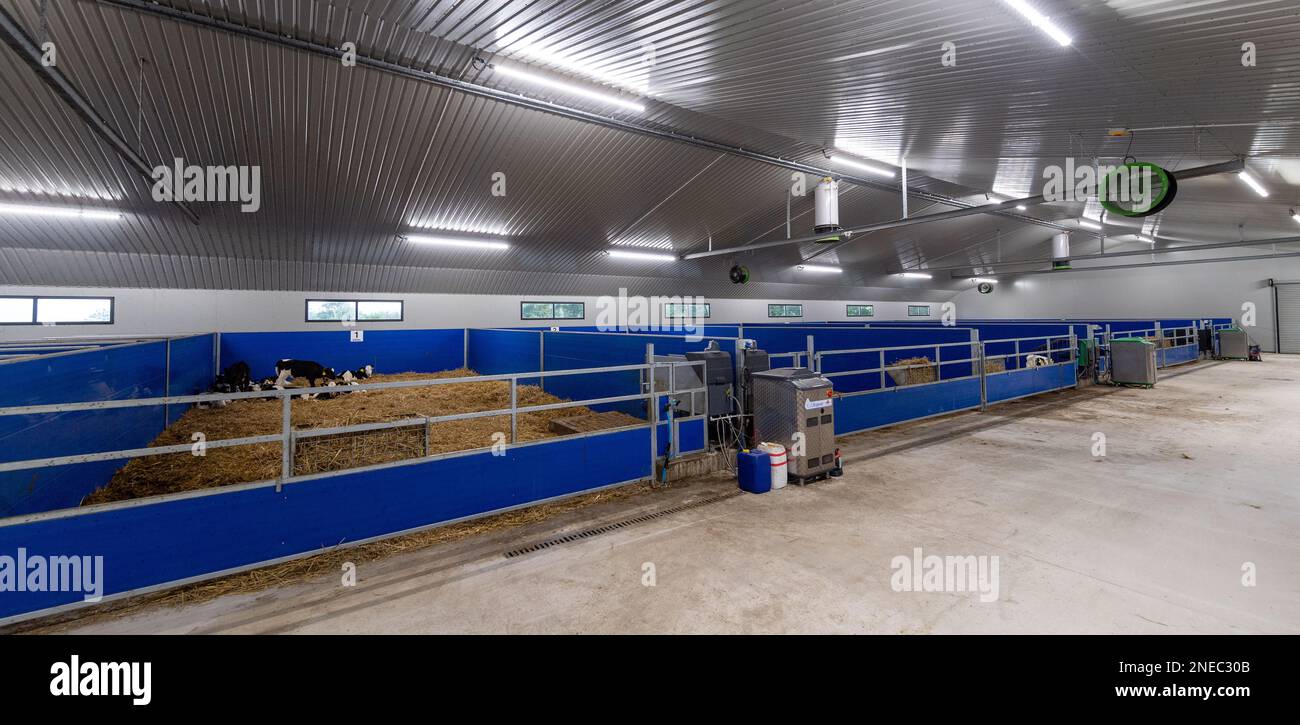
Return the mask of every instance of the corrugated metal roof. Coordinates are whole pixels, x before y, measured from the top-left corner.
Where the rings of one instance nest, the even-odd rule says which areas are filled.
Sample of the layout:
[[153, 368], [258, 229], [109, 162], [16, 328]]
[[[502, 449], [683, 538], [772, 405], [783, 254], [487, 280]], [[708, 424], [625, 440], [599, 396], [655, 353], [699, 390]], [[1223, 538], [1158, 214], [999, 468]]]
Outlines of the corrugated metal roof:
[[[261, 165], [262, 211], [245, 215], [231, 205], [199, 204], [199, 226], [149, 197], [149, 186], [5, 48], [0, 56], [0, 202], [40, 198], [29, 190], [84, 194], [67, 200], [128, 211], [123, 223], [109, 225], [0, 216], [0, 239], [9, 283], [439, 292], [469, 284], [478, 292], [541, 292], [529, 282], [649, 279], [653, 285], [714, 288], [720, 296], [767, 293], [716, 283], [735, 260], [752, 266], [758, 278], [802, 285], [795, 297], [835, 296], [834, 287], [887, 287], [889, 271], [932, 263], [1040, 253], [1051, 231], [999, 217], [979, 216], [876, 233], [830, 251], [809, 244], [668, 265], [610, 260], [600, 252], [612, 244], [695, 250], [784, 237], [789, 170], [713, 151], [583, 123], [279, 46], [90, 0], [52, 3], [43, 31], [38, 0], [0, 0], [32, 34], [58, 42], [60, 68], [147, 161]], [[639, 121], [825, 167], [822, 149], [840, 141], [889, 157], [907, 154], [913, 187], [951, 196], [1037, 191], [1042, 168], [1070, 156], [1134, 154], [1178, 169], [1246, 155], [1253, 172], [1278, 192], [1265, 204], [1235, 180], [1210, 177], [1183, 184], [1179, 202], [1161, 217], [1161, 232], [1209, 241], [1289, 235], [1286, 213], [1300, 183], [1300, 12], [1293, 3], [1141, 0], [1036, 3], [1076, 38], [1061, 49], [996, 0], [878, 0], [869, 2], [720, 0], [494, 2], [205, 2], [174, 0], [163, 5], [334, 47], [351, 40], [365, 56], [538, 97], [539, 91], [472, 63], [474, 57], [524, 64], [576, 80], [566, 62], [577, 59], [608, 74], [635, 74], [652, 89]], [[501, 234], [513, 240], [510, 252], [452, 252], [411, 245], [397, 235], [423, 227]], [[846, 184], [841, 211], [846, 226], [899, 217], [898, 195]], [[813, 255], [849, 266], [842, 279], [807, 286], [791, 266]], [[795, 236], [809, 232], [811, 195], [792, 202]], [[1035, 208], [1041, 218], [1070, 219], [1082, 211], [1076, 203]], [[1111, 126], [1180, 128], [1138, 131], [1132, 141], [1105, 137]], [[1258, 46], [1259, 66], [1242, 67], [1240, 45], [1249, 40]], [[539, 97], [603, 113], [602, 104], [542, 93]], [[957, 66], [941, 65], [941, 44], [956, 43]], [[495, 172], [506, 174], [506, 196], [490, 193]]]

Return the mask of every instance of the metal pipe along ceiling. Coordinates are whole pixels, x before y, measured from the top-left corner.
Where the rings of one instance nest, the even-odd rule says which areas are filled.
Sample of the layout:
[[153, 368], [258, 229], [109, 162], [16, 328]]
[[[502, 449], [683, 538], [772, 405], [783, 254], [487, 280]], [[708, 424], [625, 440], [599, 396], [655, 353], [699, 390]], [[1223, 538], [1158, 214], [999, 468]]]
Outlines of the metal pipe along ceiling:
[[[1178, 247], [1167, 247], [1070, 256], [1070, 261], [1102, 260], [1119, 257], [1195, 252], [1199, 251], [1252, 246], [1263, 246], [1300, 243], [1300, 236], [1293, 237], [1191, 245]], [[928, 272], [965, 270], [978, 268], [986, 270], [1001, 269], [1009, 274], [1022, 272], [1006, 268], [1024, 265], [1035, 265], [1049, 263], [1054, 259], [1049, 257], [1026, 260], [1013, 260], [1000, 262], [978, 263], [926, 268]], [[960, 279], [978, 275], [966, 275], [952, 274], [953, 279]], [[995, 272], [987, 271], [981, 274], [987, 275]]]
[[[1256, 255], [1243, 255], [1202, 259], [1156, 261], [1143, 263], [1112, 265], [1101, 265], [1058, 270], [1044, 269], [1006, 272], [1019, 276], [1045, 274], [1062, 274], [1084, 272], [1093, 272], [1113, 270], [1183, 265], [1219, 263], [1271, 259], [1279, 259], [1300, 257], [1300, 252], [1290, 252], [1286, 253], [1268, 253]], [[982, 275], [955, 275], [953, 279], [973, 279], [990, 274], [986, 273]]]
[[[947, 220], [976, 214], [995, 213], [1020, 205], [1037, 205], [1046, 201], [1042, 194], [1031, 197], [1006, 201], [1001, 203], [972, 206], [964, 202], [939, 202], [945, 204], [954, 203], [965, 208], [920, 216], [912, 216], [843, 230], [838, 234], [858, 234], [875, 231], [879, 231], [935, 221]], [[786, 245], [814, 242], [829, 235], [824, 233], [804, 237], [760, 242], [728, 248], [686, 254], [681, 257], [687, 260], [722, 255]], [[1173, 176], [1181, 181], [1214, 174], [1235, 172], [1244, 169], [1244, 160], [1237, 160], [1172, 172]], [[1043, 224], [1062, 231], [1081, 232], [1065, 225], [1043, 222]], [[1017, 219], [1023, 219], [1017, 215], [1010, 215]], [[915, 195], [915, 191], [909, 191], [909, 195]], [[1099, 233], [1091, 233], [1100, 238]]]

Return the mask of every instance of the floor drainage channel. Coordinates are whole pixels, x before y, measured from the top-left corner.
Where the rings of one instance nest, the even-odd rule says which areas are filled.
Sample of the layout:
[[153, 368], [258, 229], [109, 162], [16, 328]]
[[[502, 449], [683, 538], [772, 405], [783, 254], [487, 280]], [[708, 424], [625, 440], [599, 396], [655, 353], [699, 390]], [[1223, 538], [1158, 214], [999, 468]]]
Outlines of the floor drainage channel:
[[741, 495], [739, 490], [717, 495], [647, 514], [626, 519], [605, 525], [577, 532], [506, 552], [503, 558], [514, 558], [556, 546], [590, 538], [613, 531], [640, 524], [671, 515], [713, 504]]

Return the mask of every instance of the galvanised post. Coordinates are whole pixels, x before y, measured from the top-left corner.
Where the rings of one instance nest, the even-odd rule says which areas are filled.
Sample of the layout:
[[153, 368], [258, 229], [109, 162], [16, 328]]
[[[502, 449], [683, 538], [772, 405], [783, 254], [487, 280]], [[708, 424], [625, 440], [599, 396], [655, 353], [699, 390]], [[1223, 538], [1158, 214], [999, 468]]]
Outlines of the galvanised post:
[[511, 430], [510, 442], [513, 444], [517, 443], [517, 397], [518, 377], [510, 377], [510, 408]]
[[[165, 369], [164, 392], [164, 397], [170, 397], [171, 359], [171, 337], [165, 341]], [[169, 415], [169, 405], [164, 403], [164, 416], [163, 427], [165, 428], [170, 424]]]
[[292, 476], [293, 468], [293, 457], [291, 423], [291, 414], [292, 394], [284, 394], [282, 398], [282, 429], [281, 433], [282, 455], [282, 467], [281, 476], [276, 485], [276, 491], [280, 493], [284, 482]]
[[658, 417], [657, 402], [655, 394], [654, 343], [646, 343], [645, 352], [648, 376], [647, 418], [650, 424], [650, 476], [652, 481], [656, 480], [657, 450], [657, 431]]

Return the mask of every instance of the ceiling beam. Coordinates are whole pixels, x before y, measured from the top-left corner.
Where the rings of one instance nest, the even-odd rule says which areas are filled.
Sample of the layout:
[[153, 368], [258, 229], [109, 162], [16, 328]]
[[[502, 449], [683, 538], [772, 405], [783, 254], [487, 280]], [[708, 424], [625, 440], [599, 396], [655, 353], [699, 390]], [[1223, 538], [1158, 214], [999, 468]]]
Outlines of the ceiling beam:
[[[1060, 274], [1154, 267], [1181, 265], [1221, 263], [1256, 260], [1277, 259], [1300, 257], [1300, 252], [1290, 252], [1286, 253], [1272, 253], [1201, 259], [1185, 260], [1169, 260], [1130, 264], [1090, 266], [1059, 270], [1043, 269], [1007, 273], [1019, 276], [1045, 274]], [[954, 276], [954, 279], [972, 279], [978, 277], [989, 276], [990, 272], [983, 275], [968, 275]]]
[[[1268, 246], [1300, 243], [1300, 236], [1292, 237], [1192, 245], [1176, 247], [1167, 247], [1098, 253], [1078, 256], [1071, 254], [1070, 261], [1102, 260], [1119, 257], [1180, 253], [1250, 246]], [[974, 263], [941, 267], [926, 268], [927, 272], [952, 271], [951, 278], [959, 279], [996, 273], [997, 268], [1008, 274], [1020, 273], [1016, 270], [1007, 268], [1016, 266], [1048, 264], [1055, 260], [1048, 258], [987, 263]], [[957, 270], [972, 270], [976, 268], [991, 270], [982, 273], [956, 274]]]
[[[4, 6], [0, 4], [0, 36], [36, 74], [70, 109], [76, 113], [129, 164], [145, 177], [150, 185], [154, 184], [153, 167], [146, 163], [126, 141], [94, 108], [90, 103], [55, 66], [47, 66], [42, 62], [43, 51]], [[199, 218], [196, 212], [181, 200], [172, 200], [173, 204], [179, 208], [192, 223], [199, 224]]]
[[[855, 235], [980, 214], [999, 213], [1020, 205], [1030, 206], [1047, 202], [1042, 194], [1035, 196], [1011, 200], [994, 204], [971, 205], [966, 202], [957, 202], [962, 208], [931, 214], [907, 217], [843, 230], [838, 235]], [[809, 243], [829, 237], [829, 232], [804, 237], [751, 243], [735, 247], [685, 254], [681, 258], [687, 260], [723, 255], [793, 244]], [[1237, 160], [1172, 172], [1173, 176], [1181, 181], [1215, 174], [1241, 171], [1244, 167], [1244, 160]], [[1081, 231], [1051, 222], [1052, 227], [1062, 230], [1076, 232]], [[1018, 215], [1009, 215], [1014, 218], [1024, 220]], [[1099, 234], [1088, 232], [1093, 236], [1101, 237]]]

